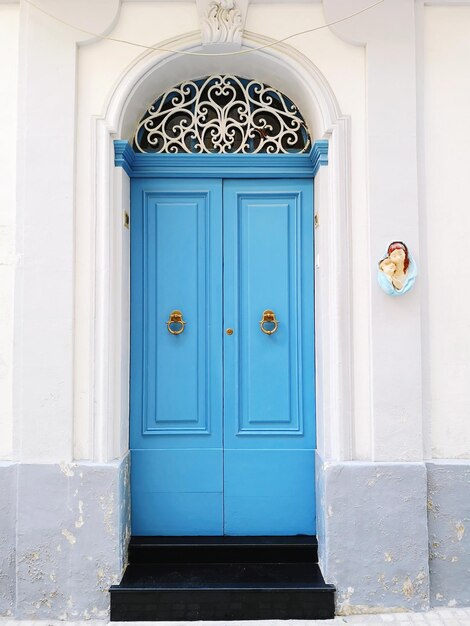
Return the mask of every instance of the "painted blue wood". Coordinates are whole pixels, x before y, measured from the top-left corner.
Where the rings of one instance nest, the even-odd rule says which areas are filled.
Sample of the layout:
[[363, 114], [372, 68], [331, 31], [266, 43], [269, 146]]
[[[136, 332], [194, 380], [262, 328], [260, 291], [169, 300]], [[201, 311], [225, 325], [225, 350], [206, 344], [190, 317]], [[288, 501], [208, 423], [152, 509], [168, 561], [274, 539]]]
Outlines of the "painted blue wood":
[[[224, 182], [224, 325], [234, 329], [234, 335], [225, 335], [224, 352], [224, 491], [225, 513], [224, 530], [226, 534], [315, 534], [314, 471], [315, 423], [314, 371], [313, 250], [313, 184], [311, 180], [231, 180]], [[272, 309], [279, 320], [279, 330], [273, 335], [262, 334], [259, 323], [264, 309]]]
[[[131, 178], [131, 445], [132, 531], [134, 535], [315, 534], [313, 450], [315, 446], [313, 291], [313, 179], [250, 180]], [[280, 321], [279, 331], [270, 337], [262, 333], [258, 323], [265, 308], [274, 309]], [[165, 324], [172, 309], [180, 309], [187, 324], [182, 335], [171, 336]], [[234, 335], [225, 335], [224, 328], [234, 327]]]
[[133, 165], [135, 154], [129, 142], [125, 140], [114, 140], [114, 151], [115, 167], [122, 167], [131, 178], [133, 175]]
[[[222, 302], [222, 184], [220, 180], [144, 180], [132, 179], [131, 196], [131, 428], [132, 534], [187, 534], [192, 527], [193, 534], [222, 534]], [[180, 309], [187, 324], [182, 335], [173, 335], [168, 332], [166, 322], [174, 309]], [[212, 523], [206, 523], [209, 509]], [[183, 513], [188, 519], [184, 522], [180, 519]], [[157, 481], [154, 474], [165, 478]], [[205, 476], [213, 477], [209, 484]]]
[[301, 154], [297, 153], [287, 154], [252, 154], [248, 155], [238, 154], [167, 154], [135, 153], [127, 141], [115, 140], [115, 165], [123, 167], [130, 177], [151, 178], [157, 177], [174, 178], [200, 177], [243, 178], [279, 178], [314, 177], [320, 166], [328, 164], [328, 141], [323, 139], [315, 142], [309, 153]]
[[222, 514], [223, 510], [222, 499], [223, 460], [220, 449], [202, 448], [158, 449], [132, 450], [131, 476], [132, 496], [132, 534], [139, 535], [221, 535], [223, 524]]
[[309, 154], [312, 164], [312, 176], [315, 177], [317, 173], [320, 166], [328, 165], [328, 146], [329, 148], [328, 140], [317, 140], [314, 144]]
[[224, 456], [225, 475], [224, 486], [224, 505], [225, 535], [279, 535], [283, 536], [303, 534], [308, 535], [315, 535], [314, 451], [310, 449], [288, 449], [271, 447], [268, 439], [262, 445], [267, 449], [247, 450], [226, 448]]

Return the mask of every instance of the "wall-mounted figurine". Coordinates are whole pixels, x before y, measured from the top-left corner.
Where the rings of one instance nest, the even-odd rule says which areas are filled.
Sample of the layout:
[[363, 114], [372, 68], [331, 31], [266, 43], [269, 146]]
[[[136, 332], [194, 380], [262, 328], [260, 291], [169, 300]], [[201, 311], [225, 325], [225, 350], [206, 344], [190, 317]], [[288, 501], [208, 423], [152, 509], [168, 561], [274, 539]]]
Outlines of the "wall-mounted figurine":
[[397, 241], [393, 241], [388, 248], [386, 256], [382, 258], [378, 265], [378, 281], [380, 286], [388, 295], [397, 296], [402, 295], [411, 289], [416, 279], [417, 273], [416, 263], [410, 254], [407, 247], [403, 242]]

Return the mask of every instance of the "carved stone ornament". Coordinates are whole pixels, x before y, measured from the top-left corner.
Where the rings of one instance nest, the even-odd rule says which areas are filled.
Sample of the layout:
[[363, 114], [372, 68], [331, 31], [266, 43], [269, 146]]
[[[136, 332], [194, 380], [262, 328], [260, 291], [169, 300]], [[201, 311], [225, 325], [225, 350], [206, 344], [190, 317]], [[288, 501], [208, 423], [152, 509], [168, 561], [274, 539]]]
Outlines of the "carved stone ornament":
[[201, 26], [203, 46], [217, 45], [218, 48], [225, 45], [236, 46], [237, 47], [241, 46], [245, 19], [248, 0], [197, 0]]
[[196, 80], [184, 82], [161, 95], [149, 108], [139, 123], [134, 136], [133, 147], [136, 152], [157, 153], [216, 153], [220, 154], [251, 153], [275, 153], [307, 152], [311, 146], [310, 135], [305, 121], [294, 103], [285, 95], [273, 88], [257, 81], [230, 75], [216, 75]]
[[410, 290], [413, 286], [415, 282], [417, 274], [417, 269], [416, 264], [407, 247], [402, 241], [393, 241], [388, 247], [386, 255], [379, 261], [378, 268], [378, 282], [383, 291], [389, 295], [394, 296], [401, 296]]

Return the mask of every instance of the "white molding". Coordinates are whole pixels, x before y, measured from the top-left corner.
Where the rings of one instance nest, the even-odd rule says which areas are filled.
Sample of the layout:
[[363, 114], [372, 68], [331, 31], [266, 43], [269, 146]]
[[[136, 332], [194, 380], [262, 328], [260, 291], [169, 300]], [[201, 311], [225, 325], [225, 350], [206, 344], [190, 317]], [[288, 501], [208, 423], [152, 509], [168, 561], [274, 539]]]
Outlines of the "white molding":
[[[89, 44], [100, 40], [100, 37], [110, 34], [119, 19], [121, 0], [86, 0], [81, 0], [77, 2], [73, 0], [63, 0], [59, 2], [52, 0], [32, 0], [35, 6], [28, 5], [30, 9], [37, 13], [44, 12], [43, 16], [57, 24], [61, 23], [69, 25], [73, 28], [68, 34], [80, 45]], [[97, 36], [92, 36], [88, 33], [95, 33]]]
[[[322, 384], [328, 387], [328, 402], [319, 407], [317, 419], [322, 422], [324, 457], [345, 460], [351, 458], [351, 356], [349, 276], [349, 245], [350, 183], [349, 179], [350, 125], [349, 118], [342, 115], [334, 94], [324, 77], [315, 65], [298, 51], [284, 44], [275, 44], [271, 48], [226, 60], [224, 68], [218, 58], [198, 57], [190, 63], [192, 75], [188, 76], [187, 60], [174, 53], [145, 52], [121, 76], [109, 98], [104, 114], [94, 121], [94, 143], [91, 166], [94, 172], [93, 203], [95, 214], [94, 270], [92, 274], [95, 312], [92, 344], [93, 386], [90, 406], [92, 410], [93, 460], [104, 461], [120, 456], [123, 452], [118, 446], [119, 436], [128, 425], [128, 416], [119, 412], [120, 399], [127, 393], [127, 380], [117, 374], [113, 362], [118, 358], [129, 358], [126, 342], [113, 353], [121, 329], [116, 327], [115, 310], [122, 305], [116, 302], [116, 282], [124, 269], [118, 262], [121, 231], [121, 199], [115, 191], [117, 176], [126, 177], [121, 168], [114, 168], [113, 139], [130, 139], [135, 125], [148, 103], [151, 88], [153, 97], [184, 79], [211, 73], [215, 62], [219, 71], [232, 72], [249, 76], [256, 67], [256, 76], [294, 98], [313, 132], [314, 139], [325, 137], [330, 140], [331, 150], [328, 167], [331, 179], [328, 217], [330, 221], [328, 243], [319, 253], [330, 259], [324, 268], [330, 268], [324, 278], [328, 285], [329, 296], [317, 313], [317, 334], [321, 333], [325, 350], [317, 357], [323, 368]], [[160, 44], [176, 50], [200, 50], [200, 34], [196, 32]], [[273, 42], [269, 38], [245, 32], [244, 46], [251, 47]]]
[[[290, 0], [249, 0], [249, 4], [288, 4]], [[122, 3], [141, 2], [151, 2], [155, 3], [164, 2], [168, 2], [168, 0], [121, 0]], [[322, 0], [295, 0], [296, 4], [321, 4]], [[177, 2], [181, 2], [196, 1], [198, 0], [172, 0], [172, 3]], [[6, 2], [10, 1], [15, 2], [19, 2], [19, 0], [0, 0], [0, 2]]]
[[427, 0], [424, 2], [424, 6], [447, 6], [451, 7], [456, 6], [470, 6], [470, 0]]
[[[423, 3], [427, 6], [470, 6], [470, 0], [427, 0]], [[289, 0], [250, 0], [250, 4], [289, 4]], [[296, 4], [321, 4], [323, 0], [295, 0]], [[161, 2], [166, 2], [169, 0], [120, 0], [124, 3], [137, 2], [152, 2], [156, 3]], [[0, 0], [0, 3], [18, 3], [20, 0]], [[171, 0], [174, 2], [188, 2], [188, 0]]]
[[203, 45], [210, 49], [214, 46], [217, 46], [217, 51], [227, 46], [237, 48], [241, 47], [248, 5], [249, 0], [196, 0], [202, 35]]
[[[425, 6], [470, 6], [470, 0], [426, 0], [424, 3]], [[288, 4], [290, 0], [249, 0], [251, 4]], [[169, 0], [121, 0], [121, 3], [144, 2], [152, 3], [167, 2]], [[298, 4], [321, 4], [323, 0], [294, 0]], [[21, 0], [0, 0], [0, 4], [19, 4]], [[172, 2], [188, 3], [188, 0], [173, 0]], [[197, 1], [195, 0], [189, 0], [190, 1]]]
[[332, 419], [330, 436], [325, 438], [323, 455], [325, 459], [340, 459], [344, 461], [353, 460], [352, 367], [352, 316], [351, 289], [352, 279], [350, 270], [351, 264], [351, 166], [350, 159], [351, 155], [350, 118], [342, 115], [327, 135], [329, 139], [330, 193], [329, 235], [327, 250], [329, 254], [329, 323], [331, 327], [326, 335], [329, 340], [326, 352], [333, 357], [329, 359], [330, 370], [328, 377], [331, 398], [328, 413], [323, 419]]
[[99, 8], [94, 0], [63, 0], [59, 3], [48, 0], [35, 0], [35, 6], [23, 1], [19, 8], [17, 169], [16, 184], [17, 192], [16, 247], [18, 262], [15, 268], [13, 374], [14, 456], [26, 462], [70, 461], [73, 456], [74, 396], [74, 285], [75, 247], [74, 181], [77, 47], [84, 33], [70, 27], [60, 21], [78, 23], [81, 27], [100, 33], [112, 28], [119, 11], [120, 0], [101, 0]]
[[[369, 288], [369, 335], [363, 339], [369, 342], [370, 396], [369, 428], [371, 437], [370, 458], [379, 461], [421, 461], [423, 457], [422, 389], [421, 319], [420, 280], [408, 296], [395, 303], [379, 289], [377, 283], [377, 263], [389, 243], [394, 240], [406, 241], [418, 263], [420, 242], [418, 192], [416, 82], [417, 47], [416, 42], [417, 4], [410, 0], [388, 0], [365, 13], [330, 27], [336, 36], [347, 42], [366, 46], [368, 224]], [[326, 22], [332, 22], [348, 12], [363, 8], [362, 0], [324, 0], [323, 6]], [[398, 368], [383, 365], [397, 362], [406, 363], [406, 367]]]

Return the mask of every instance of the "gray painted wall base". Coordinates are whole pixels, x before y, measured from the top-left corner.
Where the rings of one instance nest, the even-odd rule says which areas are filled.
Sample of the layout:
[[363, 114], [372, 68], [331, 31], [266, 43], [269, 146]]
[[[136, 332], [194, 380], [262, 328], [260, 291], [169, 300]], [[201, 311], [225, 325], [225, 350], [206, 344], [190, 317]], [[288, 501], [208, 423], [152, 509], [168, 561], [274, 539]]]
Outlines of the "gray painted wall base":
[[337, 610], [339, 614], [370, 613], [391, 610], [423, 611], [429, 608], [428, 536], [427, 528], [426, 493], [427, 485], [425, 464], [419, 463], [325, 462], [317, 455], [316, 473], [317, 477], [317, 509], [320, 562], [325, 579], [337, 587]]
[[431, 582], [431, 605], [436, 606], [470, 606], [470, 460], [442, 461], [427, 462], [428, 476], [428, 514]]
[[[129, 464], [127, 456], [123, 461], [105, 464], [75, 463], [67, 465], [20, 464], [15, 467], [17, 475], [17, 509], [10, 507], [17, 519], [16, 538], [16, 598], [2, 594], [2, 614], [12, 614], [18, 619], [71, 619], [108, 618], [109, 602], [108, 587], [119, 581], [124, 563], [130, 531], [129, 490]], [[15, 581], [14, 563], [11, 579]], [[0, 475], [5, 473], [4, 468], [0, 468]]]
[[[434, 461], [426, 463], [402, 463], [324, 462], [317, 454], [317, 520], [320, 562], [326, 580], [337, 585], [337, 609], [340, 614], [369, 613], [391, 610], [420, 611], [432, 606], [470, 606], [470, 533], [467, 529], [470, 519], [470, 461]], [[68, 465], [43, 465], [0, 463], [0, 616], [21, 619], [59, 619], [76, 620], [108, 617], [110, 585], [119, 581], [125, 562], [130, 529], [129, 461], [128, 456], [121, 461], [105, 464], [75, 463]], [[428, 553], [430, 557], [430, 570], [428, 574]]]
[[13, 616], [15, 611], [16, 553], [15, 549], [16, 537], [16, 496], [17, 464], [8, 462], [0, 462], [0, 613], [1, 617]]

